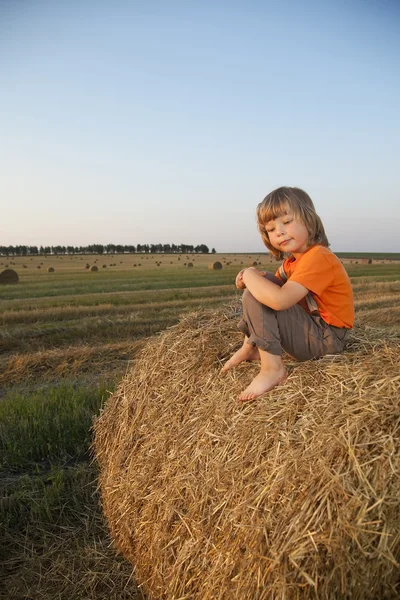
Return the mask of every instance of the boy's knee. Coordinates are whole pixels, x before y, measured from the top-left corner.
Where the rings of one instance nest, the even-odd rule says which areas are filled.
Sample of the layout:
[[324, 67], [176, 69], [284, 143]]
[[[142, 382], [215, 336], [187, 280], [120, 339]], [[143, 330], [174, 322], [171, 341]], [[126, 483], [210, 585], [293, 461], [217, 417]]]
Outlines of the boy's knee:
[[246, 304], [250, 302], [257, 301], [248, 289], [245, 289], [242, 296], [242, 303]]

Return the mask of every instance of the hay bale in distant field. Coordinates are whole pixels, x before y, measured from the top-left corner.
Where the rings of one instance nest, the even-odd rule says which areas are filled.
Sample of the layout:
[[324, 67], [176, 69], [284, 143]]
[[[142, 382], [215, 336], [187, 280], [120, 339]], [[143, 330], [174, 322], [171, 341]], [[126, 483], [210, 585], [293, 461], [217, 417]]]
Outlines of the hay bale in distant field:
[[19, 281], [19, 277], [18, 273], [14, 270], [9, 268], [4, 269], [0, 274], [0, 284], [5, 284], [3, 285], [12, 284], [17, 284]]
[[107, 268], [107, 266], [108, 265], [104, 264], [103, 263], [102, 268]]
[[258, 262], [256, 261], [252, 261], [251, 266], [257, 267], [258, 266]]
[[147, 341], [131, 372], [126, 376], [95, 423], [95, 452], [100, 468], [100, 486], [104, 512], [117, 547], [135, 566], [135, 579], [143, 586], [149, 600], [193, 599], [246, 600], [340, 600], [398, 599], [400, 490], [399, 428], [400, 400], [399, 388], [400, 356], [397, 338], [386, 343], [359, 328], [345, 354], [302, 363], [292, 362], [286, 383], [248, 406], [238, 407], [235, 398], [257, 372], [257, 364], [244, 364], [223, 378], [218, 374], [222, 362], [242, 343], [237, 328], [238, 306], [187, 316], [177, 325]]
[[53, 267], [52, 267], [48, 267], [47, 271], [51, 273], [56, 271], [55, 270]]
[[188, 268], [193, 268], [193, 266], [194, 266], [192, 262], [189, 262], [187, 265]]
[[218, 261], [215, 262], [210, 264], [209, 263], [208, 268], [211, 270], [221, 270], [223, 267], [222, 263]]
[[92, 265], [90, 269], [91, 272], [96, 272], [98, 271], [98, 267], [96, 265]]

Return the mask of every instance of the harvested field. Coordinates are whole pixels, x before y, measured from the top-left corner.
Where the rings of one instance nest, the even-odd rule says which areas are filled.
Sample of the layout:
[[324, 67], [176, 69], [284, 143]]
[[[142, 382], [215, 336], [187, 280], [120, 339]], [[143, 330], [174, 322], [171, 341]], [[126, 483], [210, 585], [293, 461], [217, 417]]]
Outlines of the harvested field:
[[[93, 274], [84, 268], [86, 263], [105, 262], [105, 257], [17, 258], [10, 263], [20, 276], [18, 285], [0, 285], [0, 522], [2, 573], [0, 581], [0, 598], [18, 600], [124, 599], [142, 597], [135, 582], [131, 564], [116, 553], [111, 544], [98, 500], [96, 465], [88, 462], [92, 419], [136, 363], [150, 336], [176, 325], [194, 311], [227, 309], [239, 296], [233, 285], [236, 273], [253, 259], [272, 271], [277, 266], [266, 255], [230, 255], [196, 256], [193, 270], [183, 266], [187, 256], [163, 257], [159, 267], [151, 256], [108, 257], [116, 265]], [[399, 332], [398, 309], [400, 302], [400, 263], [370, 265], [347, 265], [355, 290], [357, 318], [366, 336], [375, 343], [386, 339], [392, 344]], [[251, 375], [247, 367], [233, 376], [233, 386]], [[223, 262], [223, 270], [213, 272], [207, 268], [211, 260]], [[221, 393], [234, 392], [231, 381], [225, 380]], [[56, 269], [52, 274], [47, 271], [49, 264]], [[134, 260], [142, 266], [133, 267]]]

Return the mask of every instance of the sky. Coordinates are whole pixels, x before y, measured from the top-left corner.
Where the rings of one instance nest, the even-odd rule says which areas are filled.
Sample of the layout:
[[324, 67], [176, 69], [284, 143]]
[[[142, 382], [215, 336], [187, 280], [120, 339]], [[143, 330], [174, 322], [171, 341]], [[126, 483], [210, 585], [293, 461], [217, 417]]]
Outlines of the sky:
[[400, 212], [400, 2], [396, 0], [124, 0], [50, 0], [0, 0], [0, 245], [177, 244], [204, 244], [221, 252], [260, 252], [266, 250], [257, 231], [255, 212], [257, 204], [272, 190], [281, 186], [297, 186], [309, 193], [324, 224], [333, 252], [399, 252]]

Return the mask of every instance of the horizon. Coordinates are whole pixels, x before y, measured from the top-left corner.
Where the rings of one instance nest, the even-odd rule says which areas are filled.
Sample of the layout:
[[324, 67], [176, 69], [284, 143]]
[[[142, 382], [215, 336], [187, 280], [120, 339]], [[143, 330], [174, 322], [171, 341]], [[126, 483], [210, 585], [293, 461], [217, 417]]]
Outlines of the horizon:
[[[270, 251], [266, 248], [258, 252], [239, 251], [231, 252], [226, 252], [220, 251], [214, 247], [210, 248], [206, 251], [195, 250], [193, 245], [185, 244], [185, 246], [193, 247], [193, 250], [179, 251], [167, 251], [160, 250], [152, 251], [151, 249], [147, 250], [137, 250], [133, 251], [125, 250], [120, 251], [116, 250], [106, 250], [106, 244], [103, 252], [98, 252], [86, 249], [91, 246], [102, 246], [102, 244], [92, 244], [85, 246], [75, 246], [73, 252], [69, 252], [55, 251], [54, 248], [67, 248], [73, 246], [66, 246], [62, 245], [56, 246], [48, 246], [38, 245], [26, 246], [28, 249], [32, 247], [38, 249], [38, 253], [30, 254], [7, 254], [1, 251], [0, 246], [0, 257], [26, 258], [57, 256], [94, 255], [99, 256], [112, 255], [116, 254], [121, 255], [137, 255], [141, 254], [146, 255], [153, 255], [157, 254], [161, 255], [208, 254], [219, 254], [246, 255], [250, 254], [259, 255], [265, 254], [272, 255]], [[338, 255], [348, 255], [354, 257], [359, 255], [380, 256], [398, 256], [400, 261], [400, 252], [350, 251], [331, 251]], [[135, 246], [133, 245], [127, 245], [109, 244], [110, 245], [124, 247]], [[18, 245], [13, 248], [24, 247], [24, 245]], [[42, 247], [44, 252], [39, 252]], [[50, 247], [50, 252], [45, 250]]]

